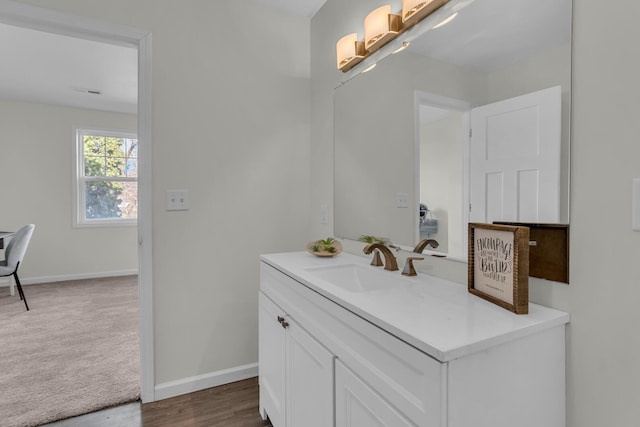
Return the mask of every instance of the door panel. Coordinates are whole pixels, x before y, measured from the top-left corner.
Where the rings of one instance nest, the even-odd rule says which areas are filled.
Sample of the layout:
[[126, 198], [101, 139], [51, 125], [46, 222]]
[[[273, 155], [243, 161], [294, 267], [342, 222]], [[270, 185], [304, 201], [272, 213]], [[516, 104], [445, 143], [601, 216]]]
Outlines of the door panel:
[[519, 196], [518, 203], [519, 220], [526, 222], [536, 222], [538, 218], [538, 212], [540, 212], [539, 199], [539, 171], [535, 170], [518, 171], [518, 192]]
[[470, 198], [471, 206], [470, 221], [490, 223], [497, 220], [523, 222], [560, 222], [561, 88], [557, 86], [473, 109], [471, 113], [472, 134], [470, 148]]
[[292, 319], [287, 318], [288, 325], [287, 332], [287, 427], [333, 427], [334, 423], [333, 408], [333, 380], [334, 376], [333, 367], [334, 356], [313, 338]]
[[[505, 110], [494, 104], [484, 106], [488, 114], [486, 118], [486, 128], [487, 140], [486, 159], [492, 161], [508, 160], [517, 157], [523, 157], [536, 156], [539, 151], [539, 142], [537, 125], [538, 117], [538, 109], [534, 107], [512, 110]], [[519, 141], [515, 145], [513, 141]], [[481, 112], [484, 110], [476, 109]]]
[[486, 180], [485, 188], [486, 198], [486, 207], [487, 217], [494, 218], [500, 218], [504, 217], [504, 173], [497, 172], [499, 173], [487, 173], [485, 178]]
[[285, 401], [286, 397], [285, 390], [285, 331], [278, 321], [278, 316], [284, 316], [282, 310], [260, 291], [259, 296], [259, 381], [260, 404], [261, 411], [266, 413], [275, 427], [285, 426]]

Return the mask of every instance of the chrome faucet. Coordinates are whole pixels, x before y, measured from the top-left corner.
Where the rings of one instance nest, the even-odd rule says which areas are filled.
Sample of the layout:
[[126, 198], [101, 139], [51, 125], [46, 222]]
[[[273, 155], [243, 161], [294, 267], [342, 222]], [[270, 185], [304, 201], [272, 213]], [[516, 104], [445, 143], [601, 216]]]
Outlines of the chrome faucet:
[[435, 249], [439, 246], [438, 242], [436, 240], [432, 239], [425, 239], [421, 241], [420, 241], [413, 250], [413, 252], [418, 253], [422, 253], [424, 249], [428, 246], [430, 246]]
[[[384, 269], [390, 271], [395, 271], [399, 270], [396, 259], [390, 249], [386, 246], [380, 243], [370, 243], [364, 247], [363, 252], [366, 254], [371, 254], [373, 250], [377, 250], [383, 254], [385, 259], [384, 265]], [[374, 262], [376, 261], [376, 257], [374, 255]]]

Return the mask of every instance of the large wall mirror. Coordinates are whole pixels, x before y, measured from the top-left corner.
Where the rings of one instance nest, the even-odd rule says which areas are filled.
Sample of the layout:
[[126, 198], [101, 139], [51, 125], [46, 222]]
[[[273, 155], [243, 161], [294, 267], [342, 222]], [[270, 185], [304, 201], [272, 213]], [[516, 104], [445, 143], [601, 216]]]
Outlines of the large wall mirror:
[[[403, 52], [383, 57], [372, 71], [358, 74], [336, 88], [334, 115], [335, 171], [335, 236], [356, 240], [365, 234], [387, 238], [396, 245], [412, 247], [421, 239], [432, 238], [441, 243], [435, 251], [456, 259], [465, 259], [467, 222], [516, 221], [550, 223], [569, 223], [569, 165], [571, 89], [571, 36], [572, 0], [464, 0], [465, 6], [452, 21], [442, 27], [425, 30]], [[498, 158], [502, 165], [499, 174], [492, 171], [494, 158]], [[542, 163], [533, 165], [527, 159], [533, 155]]]

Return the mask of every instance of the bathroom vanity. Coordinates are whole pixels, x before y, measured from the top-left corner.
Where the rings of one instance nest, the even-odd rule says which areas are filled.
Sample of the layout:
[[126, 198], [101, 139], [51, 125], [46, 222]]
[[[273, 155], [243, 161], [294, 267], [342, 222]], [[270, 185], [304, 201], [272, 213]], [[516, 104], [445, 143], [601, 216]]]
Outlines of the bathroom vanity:
[[334, 258], [320, 258], [304, 252], [261, 255], [259, 309], [259, 353], [260, 410], [263, 418], [269, 417], [274, 427], [363, 427], [367, 426], [482, 427], [559, 427], [565, 425], [565, 324], [570, 321], [567, 313], [530, 303], [528, 315], [517, 315], [468, 293], [466, 286], [426, 275], [408, 277], [371, 266], [367, 258], [344, 253]]

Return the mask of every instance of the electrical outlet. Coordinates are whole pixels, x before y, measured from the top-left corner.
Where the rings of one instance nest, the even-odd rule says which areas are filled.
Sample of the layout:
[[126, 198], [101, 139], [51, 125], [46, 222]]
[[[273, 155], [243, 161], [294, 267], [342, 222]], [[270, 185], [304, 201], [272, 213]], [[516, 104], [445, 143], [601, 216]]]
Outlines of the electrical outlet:
[[320, 220], [321, 224], [326, 225], [328, 224], [328, 208], [326, 204], [321, 204], [320, 207]]
[[174, 211], [189, 210], [188, 190], [166, 190], [166, 209], [169, 211]]
[[400, 208], [408, 208], [409, 206], [409, 195], [406, 193], [397, 193], [397, 207]]

